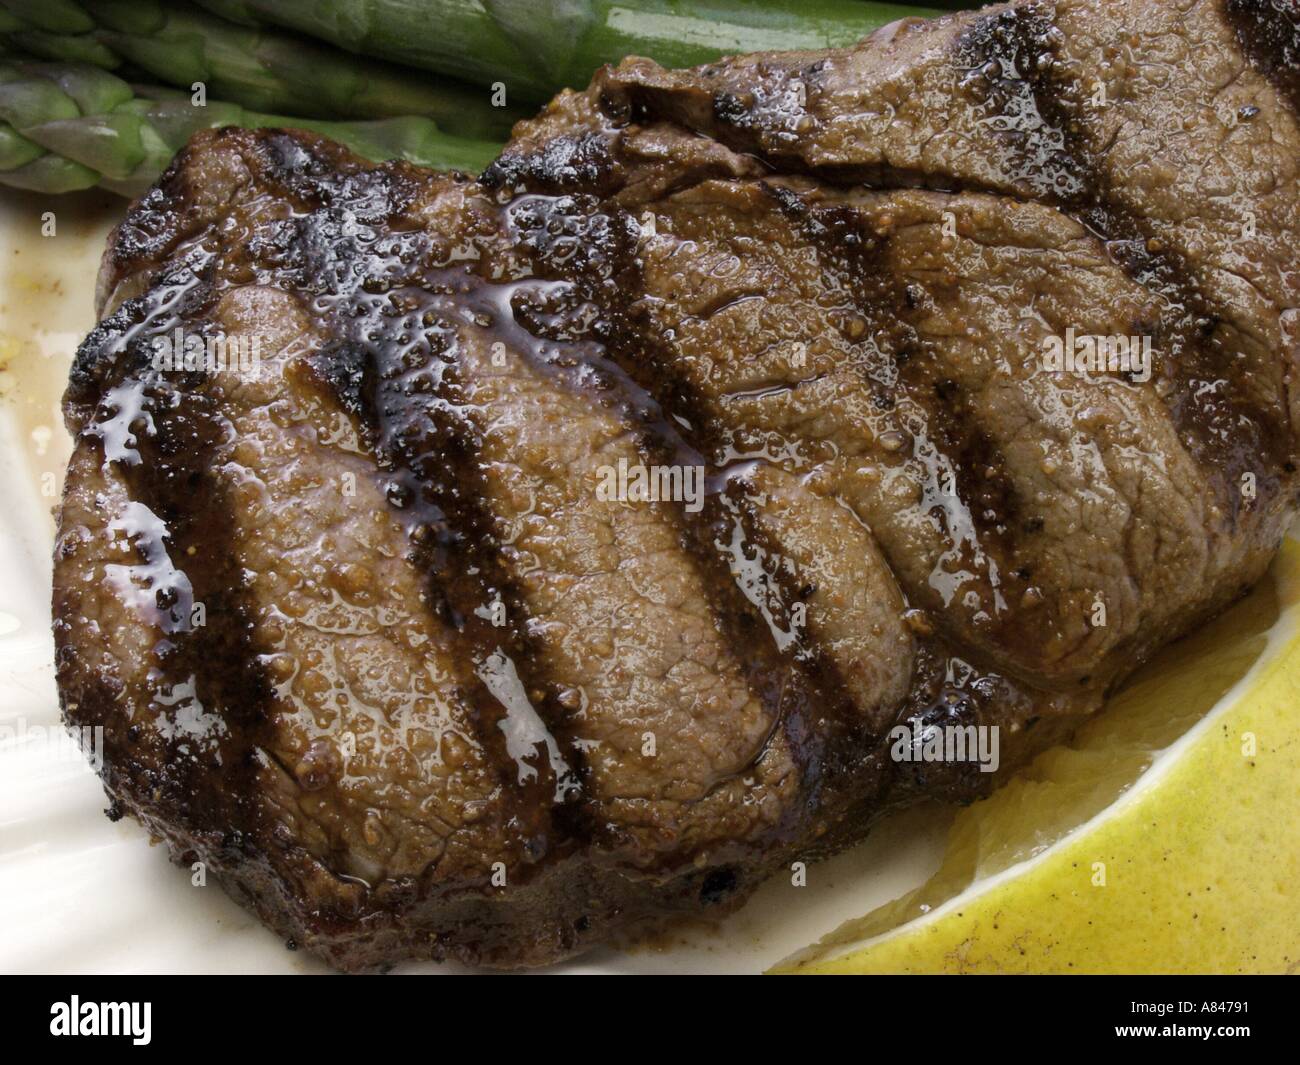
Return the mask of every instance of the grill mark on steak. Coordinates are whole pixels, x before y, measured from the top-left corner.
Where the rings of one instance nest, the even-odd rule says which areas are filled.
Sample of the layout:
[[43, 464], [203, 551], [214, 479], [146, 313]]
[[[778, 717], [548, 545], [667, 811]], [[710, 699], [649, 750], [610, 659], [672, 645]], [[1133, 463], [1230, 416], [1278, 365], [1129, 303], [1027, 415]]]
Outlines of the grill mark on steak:
[[[503, 283], [489, 254], [479, 264], [456, 268], [427, 264], [427, 249], [409, 247], [374, 262], [364, 221], [347, 214], [348, 189], [321, 189], [299, 175], [313, 171], [313, 164], [293, 150], [292, 189], [306, 210], [314, 204], [328, 204], [327, 211], [315, 210], [299, 224], [322, 231], [312, 236], [289, 233], [276, 246], [281, 265], [299, 264], [292, 283], [312, 290], [312, 279], [330, 279], [338, 294], [316, 300], [314, 309], [331, 323], [331, 333], [352, 338], [326, 352], [317, 369], [342, 403], [368, 418], [380, 451], [385, 453], [384, 438], [399, 441], [399, 455], [387, 460], [415, 475], [410, 483], [396, 485], [397, 501], [419, 496], [432, 482], [427, 470], [416, 468], [420, 455], [431, 455], [435, 446], [427, 440], [408, 448], [405, 444], [404, 411], [417, 421], [429, 413], [402, 397], [386, 414], [381, 385], [387, 374], [381, 367], [392, 361], [386, 320], [374, 310], [399, 293], [417, 302], [410, 310], [432, 316], [450, 336], [457, 318], [498, 337], [561, 388], [596, 400], [628, 424], [630, 404], [654, 402], [634, 395], [613, 364], [590, 357], [581, 330], [568, 330], [546, 307], [532, 306], [521, 283]], [[472, 551], [446, 551], [445, 564], [438, 566], [440, 594], [454, 604], [447, 616], [466, 632], [466, 623], [492, 636], [472, 611], [498, 589], [505, 591], [511, 620], [517, 619], [514, 661], [530, 663], [521, 672], [546, 725], [576, 753], [581, 747], [562, 725], [562, 714], [550, 706], [555, 690], [537, 670], [538, 646], [528, 638], [526, 609], [497, 559]], [[478, 451], [469, 422], [452, 415], [452, 433], [441, 441], [460, 440], [453, 448], [457, 500], [441, 505], [429, 524], [453, 528], [452, 545], [478, 539], [490, 520], [484, 500], [487, 495], [471, 453]], [[767, 699], [773, 728], [794, 716], [795, 705], [808, 705], [808, 694], [789, 681], [790, 666], [773, 657], [773, 666], [759, 677], [752, 648], [756, 633], [746, 628], [743, 639], [732, 640], [736, 660], [744, 666], [753, 691]], [[420, 401], [434, 405], [433, 422], [443, 421], [457, 406], [453, 344], [442, 368]], [[571, 803], [553, 814], [563, 821], [571, 841], [591, 838], [590, 809]], [[701, 532], [682, 536], [682, 544], [701, 560]], [[807, 804], [793, 804], [786, 811], [792, 830]], [[483, 573], [499, 571], [501, 580], [484, 584]], [[389, 217], [387, 225], [398, 230], [406, 223], [399, 217]], [[791, 731], [816, 737], [818, 731], [809, 725]], [[518, 326], [515, 319], [530, 323], [541, 337]], [[336, 261], [335, 247], [346, 250], [345, 264]], [[361, 293], [349, 277], [366, 277]], [[557, 323], [548, 331], [539, 324], [550, 317]], [[468, 510], [461, 495], [478, 498]], [[476, 580], [456, 576], [459, 571], [477, 574]], [[489, 727], [484, 746], [494, 749]], [[764, 755], [766, 743], [755, 752], [755, 761]], [[643, 421], [662, 420], [657, 414], [643, 416]], [[475, 530], [466, 538], [460, 531], [472, 525]], [[413, 264], [408, 269], [395, 264], [395, 259]], [[718, 622], [724, 633], [736, 627]], [[406, 327], [419, 332], [412, 318]], [[507, 278], [518, 268], [506, 267]], [[331, 220], [341, 210], [347, 217]], [[465, 483], [478, 486], [462, 492]], [[716, 549], [708, 556], [716, 564]]]
[[[455, 632], [466, 659], [474, 663], [477, 681], [465, 686], [480, 742], [492, 753], [525, 831], [527, 860], [538, 861], [563, 841], [553, 839], [555, 806], [573, 800], [579, 787], [571, 765], [579, 752], [571, 750], [562, 758], [553, 740], [525, 755], [511, 754], [505, 729], [521, 695], [549, 728], [554, 715], [547, 712], [555, 687], [538, 675], [540, 659], [525, 632], [526, 609], [501, 560], [477, 460], [479, 441], [461, 406], [455, 369], [456, 342], [450, 325], [436, 316], [423, 289], [400, 288], [331, 311], [336, 330], [352, 334], [317, 354], [311, 362], [358, 424], [377, 461], [376, 475], [389, 507], [398, 513], [412, 544], [410, 560], [424, 576], [428, 609]], [[512, 685], [511, 670], [519, 679], [518, 691], [503, 700], [500, 685]], [[504, 624], [494, 624], [493, 603], [504, 611]]]
[[[122, 567], [104, 577], [137, 603], [159, 632], [145, 691], [129, 692], [133, 700], [170, 724], [167, 757], [144, 748], [159, 741], [159, 732], [127, 725], [124, 745], [132, 755], [113, 764], [113, 771], [137, 778], [144, 820], [178, 811], [203, 835], [220, 862], [242, 860], [245, 838], [257, 830], [254, 779], [260, 758], [273, 758], [266, 736], [266, 707], [272, 689], [252, 639], [247, 585], [233, 549], [232, 501], [213, 472], [215, 452], [226, 436], [219, 392], [204, 371], [161, 371], [151, 368], [152, 341], [182, 327], [191, 332], [214, 302], [213, 288], [202, 279], [204, 255], [192, 251], [184, 264], [171, 268], [150, 294], [131, 300], [87, 338], [78, 350], [69, 401], [89, 410], [96, 390], [100, 397], [82, 432], [97, 441], [104, 471], [112, 470], [125, 486], [128, 502], [110, 528], [122, 535]], [[229, 785], [216, 797], [197, 785], [202, 774], [220, 772]], [[64, 647], [57, 659], [61, 676], [73, 667]], [[82, 697], [89, 709], [114, 701]]]
[[[582, 771], [582, 746], [565, 726], [559, 690], [542, 669], [540, 647], [529, 633], [527, 608], [499, 555], [478, 460], [479, 440], [459, 394], [455, 333], [458, 320], [486, 330], [561, 388], [592, 398], [640, 433], [638, 442], [647, 461], [697, 461], [678, 441], [672, 451], [647, 441], [667, 441], [667, 434], [648, 431], [647, 424], [666, 424], [653, 400], [639, 393], [613, 363], [598, 358], [583, 330], [530, 295], [522, 284], [477, 276], [494, 269], [489, 256], [458, 268], [429, 263], [429, 248], [405, 245], [399, 215], [388, 216], [403, 251], [376, 256], [366, 221], [347, 214], [349, 189], [320, 190], [297, 175], [314, 168], [295, 151], [292, 188], [303, 204], [329, 203], [323, 222], [318, 209], [300, 221], [301, 232], [287, 235], [279, 251], [286, 263], [305, 263], [293, 283], [310, 289], [310, 278], [328, 278], [343, 291], [316, 300], [313, 309], [330, 323], [331, 334], [347, 338], [315, 356], [316, 373], [364, 426], [383, 465], [394, 467], [388, 502], [407, 512], [428, 511], [410, 522], [427, 543], [421, 554], [444, 612], [478, 662], [504, 646], [547, 730], [565, 742], [568, 762]], [[709, 600], [754, 693], [764, 700], [773, 726], [803, 738], [803, 747], [826, 731], [797, 720], [801, 707], [824, 703], [791, 678], [792, 664], [773, 653], [755, 653], [765, 634], [756, 630], [753, 608], [736, 591], [734, 580], [718, 577], [719, 592]], [[668, 510], [706, 581], [720, 567], [715, 522], [690, 523], [674, 508]], [[589, 804], [571, 801], [550, 810], [567, 848], [590, 839], [594, 831]], [[480, 737], [499, 765], [511, 765], [483, 692], [469, 692], [480, 722]], [[403, 358], [425, 359], [414, 339], [425, 326], [437, 330], [441, 350], [430, 375], [424, 362], [402, 365]], [[506, 606], [509, 627], [497, 631], [476, 612], [498, 595]], [[577, 797], [576, 779], [556, 780], [557, 797]], [[803, 816], [801, 803], [787, 808], [791, 829]], [[394, 299], [413, 301], [399, 314], [388, 313]], [[345, 280], [353, 275], [368, 279], [360, 289]], [[805, 778], [810, 789], [820, 776], [811, 771]], [[418, 390], [407, 396], [403, 380]], [[422, 421], [437, 428], [422, 434]]]
[[[404, 218], [415, 192], [389, 172], [340, 173], [297, 142], [271, 138], [265, 176], [295, 196], [305, 209], [283, 247], [286, 258], [271, 274], [317, 294], [312, 310], [326, 321], [333, 340], [310, 358], [311, 373], [355, 422], [376, 460], [375, 477], [390, 508], [398, 514], [411, 542], [410, 562], [423, 574], [429, 611], [453, 631], [475, 673], [462, 684], [479, 743], [489, 752], [514, 811], [525, 869], [554, 852], [566, 852], [590, 833], [575, 801], [580, 791], [581, 749], [571, 746], [562, 755], [554, 738], [556, 686], [544, 676], [536, 644], [527, 634], [527, 610], [502, 561], [478, 459], [480, 440], [464, 407], [457, 370], [457, 308], [484, 286], [468, 270], [429, 265], [438, 255], [427, 234], [411, 229]], [[512, 748], [512, 734], [532, 734], [532, 725], [519, 717], [536, 714], [547, 735], [529, 754]], [[493, 603], [504, 608], [504, 625], [494, 624]]]
[[1004, 151], [999, 167], [1010, 181], [1037, 199], [1077, 208], [1099, 200], [1099, 177], [1075, 144], [1070, 127], [1076, 116], [1069, 111], [1064, 86], [1052, 77], [1061, 35], [1045, 5], [1026, 5], [979, 17], [956, 41], [953, 54], [959, 75], [958, 88], [973, 102], [985, 109], [984, 125], [994, 132]]
[[[862, 715], [856, 711], [837, 667], [810, 631], [793, 620], [793, 607], [807, 598], [811, 590], [780, 564], [789, 554], [758, 526], [753, 491], [745, 476], [746, 463], [728, 467], [729, 434], [712, 419], [664, 347], [656, 341], [635, 304], [646, 290], [637, 265], [638, 222], [622, 209], [605, 213], [590, 196], [524, 195], [510, 205], [511, 232], [541, 278], [566, 281], [574, 287], [567, 306], [551, 307], [549, 316], [530, 312], [516, 301], [516, 316], [526, 328], [555, 341], [591, 341], [596, 350], [584, 357], [600, 403], [615, 407], [636, 433], [638, 446], [647, 465], [700, 465], [710, 474], [703, 511], [694, 515], [679, 501], [670, 510], [682, 545], [690, 554], [708, 585], [715, 624], [744, 670], [751, 690], [761, 698], [774, 728], [783, 730], [807, 767], [803, 787], [810, 803], [825, 784], [847, 770], [830, 757], [850, 735], [862, 740]], [[544, 164], [531, 168], [525, 158], [518, 170], [543, 173], [542, 184], [555, 185], [553, 172]], [[821, 716], [815, 723], [807, 718], [813, 707]], [[581, 313], [592, 305], [600, 309], [593, 316]], [[788, 814], [793, 821], [802, 815], [793, 808]], [[500, 177], [493, 175], [484, 184], [495, 185]]]
[[1300, 117], [1300, 7], [1291, 0], [1223, 0], [1223, 10], [1233, 28], [1243, 53], [1251, 64], [1274, 83], [1295, 114]]
[[[801, 151], [819, 125], [813, 102], [828, 72], [826, 59], [791, 67], [758, 63], [745, 93], [713, 90], [707, 115], [689, 91], [674, 92], [616, 78], [600, 99], [609, 121], [669, 119], [716, 138], [784, 173], [806, 174], [841, 188], [865, 186], [882, 191], [921, 187], [956, 193], [985, 191], [1047, 202], [1079, 221], [1108, 246], [1115, 262], [1162, 304], [1150, 321], [1133, 322], [1133, 331], [1152, 334], [1158, 373], [1185, 445], [1214, 480], [1223, 507], [1235, 521], [1241, 509], [1240, 477], [1249, 471], [1275, 491], [1286, 452], [1287, 428], [1269, 413], [1255, 410], [1230, 331], [1220, 326], [1228, 318], [1181, 255], [1160, 243], [1142, 217], [1125, 208], [1083, 137], [1087, 107], [1062, 80], [1058, 54], [1063, 35], [1054, 22], [1055, 4], [1043, 2], [1021, 4], [973, 17], [950, 44], [950, 60], [957, 75], [956, 96], [986, 111], [982, 124], [1004, 148], [996, 169], [1002, 187], [937, 167], [925, 170], [879, 162], [868, 166], [810, 161]], [[1271, 39], [1286, 37], [1287, 29], [1277, 20], [1269, 22]], [[707, 80], [726, 64], [703, 70]]]
[[[975, 423], [968, 410], [954, 402], [955, 383], [935, 376], [934, 354], [913, 323], [920, 296], [888, 268], [888, 232], [868, 232], [858, 212], [841, 205], [813, 205], [791, 188], [765, 183], [763, 187], [816, 249], [821, 268], [849, 294], [866, 321], [865, 333], [893, 371], [872, 374], [859, 360], [850, 364], [874, 396], [883, 421], [894, 426], [877, 434], [900, 457], [934, 448], [924, 493], [932, 502], [926, 513], [937, 513], [949, 542], [948, 560], [983, 576], [978, 589], [990, 618], [998, 619], [1006, 612], [1007, 559], [1015, 556], [1017, 533], [1014, 520], [1018, 512], [1004, 457]], [[953, 484], [943, 483], [950, 471]]]
[[953, 56], [965, 73], [960, 86], [989, 111], [985, 121], [1007, 148], [1004, 166], [1012, 180], [1027, 183], [1033, 195], [1066, 211], [1105, 243], [1115, 263], [1163, 304], [1154, 321], [1134, 323], [1135, 331], [1153, 333], [1153, 348], [1164, 353], [1155, 369], [1171, 392], [1166, 397], [1185, 445], [1216, 483], [1221, 501], [1235, 522], [1243, 502], [1238, 488], [1243, 473], [1255, 473], [1274, 492], [1287, 451], [1287, 429], [1266, 414], [1252, 409], [1240, 378], [1239, 352], [1218, 329], [1223, 317], [1184, 259], [1153, 236], [1148, 225], [1120, 202], [1101, 166], [1080, 136], [1086, 107], [1058, 74], [1061, 33], [1053, 21], [1054, 5], [1034, 2], [981, 16], [957, 40]]

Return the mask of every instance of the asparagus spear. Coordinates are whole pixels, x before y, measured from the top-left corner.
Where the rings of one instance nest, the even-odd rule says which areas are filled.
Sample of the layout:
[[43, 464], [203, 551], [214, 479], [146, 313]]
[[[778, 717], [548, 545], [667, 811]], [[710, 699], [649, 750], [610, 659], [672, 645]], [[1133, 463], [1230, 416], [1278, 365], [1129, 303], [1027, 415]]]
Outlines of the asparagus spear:
[[446, 135], [428, 118], [413, 116], [358, 122], [333, 122], [260, 114], [233, 104], [210, 101], [203, 107], [194, 106], [188, 93], [131, 84], [97, 67], [71, 64], [43, 64], [0, 59], [0, 184], [55, 194], [102, 185], [128, 196], [139, 195], [158, 177], [173, 155], [196, 130], [223, 125], [294, 127], [314, 130], [339, 141], [361, 155], [374, 160], [401, 158], [429, 167], [479, 170], [497, 154], [497, 144]]
[[200, 81], [213, 96], [260, 111], [283, 111], [316, 118], [381, 118], [402, 115], [424, 115], [451, 132], [504, 139], [521, 112], [491, 106], [490, 90], [401, 69], [384, 62], [360, 58], [320, 42], [277, 30], [236, 25], [178, 0], [99, 0], [95, 4], [66, 0], [47, 8], [44, 0], [2, 0], [0, 30], [18, 50], [47, 60], [87, 62], [113, 71], [125, 63], [159, 81], [187, 90]]
[[648, 56], [668, 67], [693, 66], [729, 54], [772, 49], [813, 49], [851, 44], [882, 25], [908, 15], [930, 16], [942, 13], [925, 8], [857, 0], [571, 0], [542, 4], [532, 0], [341, 0], [328, 4], [312, 0], [197, 0], [203, 6], [236, 22], [278, 25], [332, 42], [340, 47], [483, 84], [503, 83], [512, 99], [536, 102], [548, 98], [564, 86], [584, 86], [599, 66], [631, 54]]

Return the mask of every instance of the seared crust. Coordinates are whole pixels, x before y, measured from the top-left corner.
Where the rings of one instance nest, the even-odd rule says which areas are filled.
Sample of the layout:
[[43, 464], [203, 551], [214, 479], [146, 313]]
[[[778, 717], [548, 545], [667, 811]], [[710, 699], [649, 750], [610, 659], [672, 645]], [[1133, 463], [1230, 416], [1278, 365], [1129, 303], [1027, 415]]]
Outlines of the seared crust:
[[[102, 321], [79, 351], [64, 405], [75, 438], [56, 550], [54, 613], [60, 693], [68, 723], [105, 727], [105, 788], [186, 864], [199, 860], [277, 932], [345, 969], [448, 956], [499, 967], [544, 964], [687, 913], [737, 906], [766, 875], [858, 840], [881, 810], [923, 795], [969, 802], [999, 778], [970, 763], [914, 764], [890, 758], [894, 725], [998, 725], [1003, 772], [1069, 732], [1125, 673], [1259, 578], [1295, 509], [1296, 115], [1259, 27], [1214, 7], [1092, 1], [1025, 5], [915, 24], [842, 52], [744, 57], [681, 73], [632, 59], [550, 104], [479, 182], [394, 164], [372, 167], [310, 134], [227, 130], [199, 134], [112, 236], [100, 280]], [[1045, 334], [1151, 335], [1153, 375], [1050, 373], [1038, 359]], [[699, 500], [611, 501], [596, 491], [607, 471], [641, 466], [705, 470]], [[168, 370], [153, 355], [180, 336], [257, 339], [258, 359], [238, 368]], [[1155, 40], [1182, 77], [1157, 87], [1107, 42]], [[1110, 107], [1091, 108], [1086, 70], [1103, 71]]]

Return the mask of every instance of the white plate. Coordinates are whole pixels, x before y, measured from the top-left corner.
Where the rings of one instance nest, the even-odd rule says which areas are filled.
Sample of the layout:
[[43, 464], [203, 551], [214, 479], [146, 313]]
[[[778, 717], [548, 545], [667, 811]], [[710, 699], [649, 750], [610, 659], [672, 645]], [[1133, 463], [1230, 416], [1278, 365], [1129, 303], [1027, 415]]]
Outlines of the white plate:
[[[47, 198], [0, 193], [0, 508], [0, 913], [0, 969], [12, 972], [314, 972], [326, 967], [300, 953], [294, 953], [214, 886], [197, 889], [132, 820], [111, 824], [103, 815], [105, 795], [85, 759], [59, 729], [49, 619], [51, 518], [70, 444], [57, 407], [75, 346], [94, 322], [92, 297], [98, 261], [108, 230], [122, 213], [123, 201], [97, 195]], [[746, 907], [714, 928], [692, 927], [628, 954], [604, 949], [562, 969], [583, 972], [760, 971], [840, 925], [922, 882], [937, 866], [950, 811], [925, 806], [885, 821], [862, 846], [808, 870], [808, 886], [795, 888], [785, 876], [772, 879]], [[456, 966], [403, 965], [408, 972], [455, 972]], [[43, 215], [54, 211], [55, 235], [42, 237]]]

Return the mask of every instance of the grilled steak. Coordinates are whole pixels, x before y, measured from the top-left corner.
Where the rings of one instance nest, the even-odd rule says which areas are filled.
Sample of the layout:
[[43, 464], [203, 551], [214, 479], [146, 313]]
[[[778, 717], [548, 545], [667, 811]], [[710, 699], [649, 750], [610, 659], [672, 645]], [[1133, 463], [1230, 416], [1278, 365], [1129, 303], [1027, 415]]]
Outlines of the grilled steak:
[[[1299, 259], [1296, 15], [1283, 3], [1032, 2], [893, 27], [846, 51], [749, 55], [675, 73], [632, 58], [528, 121], [482, 179], [367, 164], [306, 133], [201, 133], [113, 235], [101, 277], [102, 322], [80, 348], [65, 402], [76, 444], [61, 513], [54, 600], [59, 685], [68, 722], [105, 728], [106, 790], [186, 863], [200, 861], [276, 931], [346, 969], [445, 955], [500, 967], [549, 963], [680, 914], [735, 907], [766, 875], [858, 840], [879, 811], [922, 795], [969, 802], [1015, 764], [1066, 735], [1126, 672], [1259, 579], [1295, 510]], [[998, 726], [1000, 773], [967, 761], [903, 761], [893, 739], [899, 727]], [[1132, 338], [1092, 364], [1077, 338]]]

